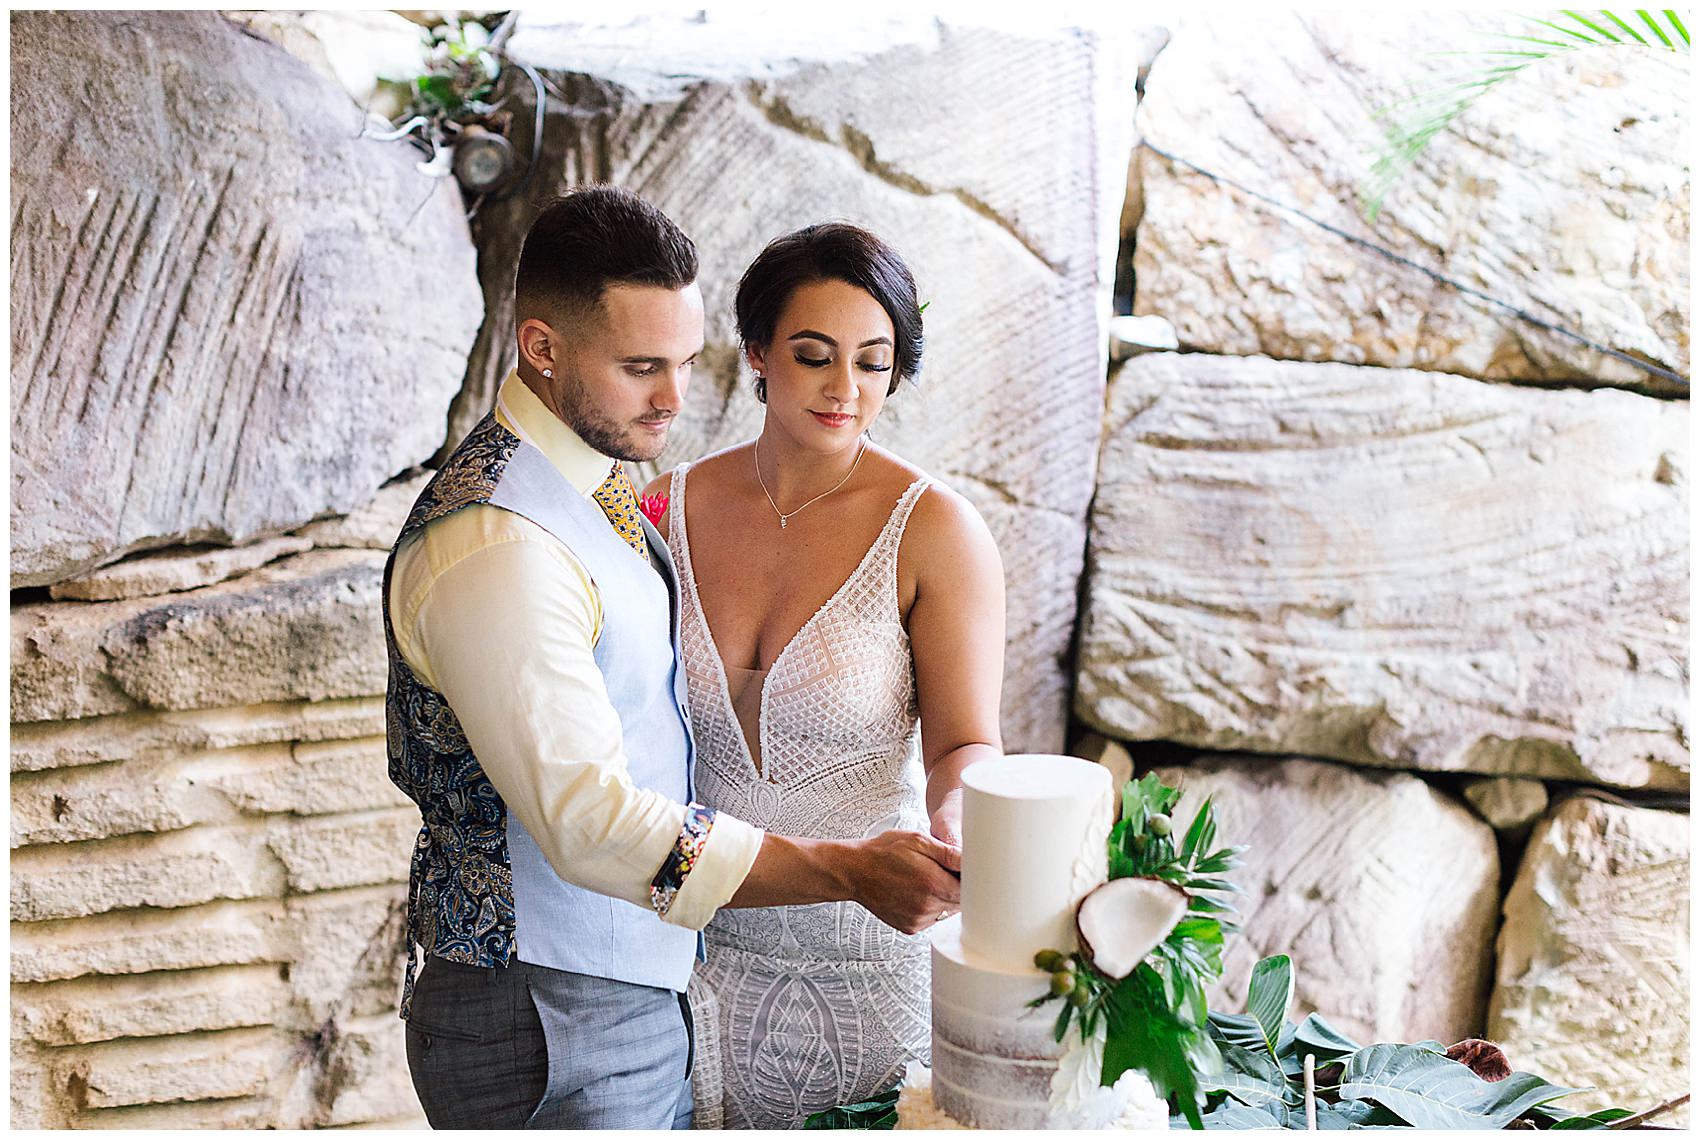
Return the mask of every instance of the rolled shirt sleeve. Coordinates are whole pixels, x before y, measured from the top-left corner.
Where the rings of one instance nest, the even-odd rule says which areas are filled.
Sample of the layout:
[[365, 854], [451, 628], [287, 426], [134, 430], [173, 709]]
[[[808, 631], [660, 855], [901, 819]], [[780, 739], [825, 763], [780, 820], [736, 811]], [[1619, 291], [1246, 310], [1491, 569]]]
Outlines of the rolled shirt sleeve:
[[[506, 805], [527, 829], [563, 881], [649, 908], [652, 881], [679, 839], [687, 807], [630, 781], [624, 754], [621, 724], [593, 655], [601, 624], [599, 596], [587, 573], [566, 548], [535, 523], [498, 508], [475, 505], [435, 523], [399, 554], [392, 581], [392, 615], [401, 654], [420, 679], [442, 693], [457, 716], [472, 750]], [[718, 814], [690, 871], [662, 918], [672, 924], [698, 930], [732, 897], [751, 868], [762, 841], [762, 831], [726, 814]]]

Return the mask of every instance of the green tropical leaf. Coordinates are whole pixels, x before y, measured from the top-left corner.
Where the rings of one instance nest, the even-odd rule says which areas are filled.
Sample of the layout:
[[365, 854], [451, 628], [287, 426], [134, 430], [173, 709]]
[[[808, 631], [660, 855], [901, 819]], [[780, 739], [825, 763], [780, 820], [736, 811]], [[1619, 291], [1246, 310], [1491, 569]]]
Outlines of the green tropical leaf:
[[867, 1101], [833, 1108], [807, 1116], [802, 1128], [812, 1130], [832, 1129], [879, 1130], [895, 1128], [897, 1118], [896, 1111], [899, 1089], [895, 1088]]
[[1571, 1116], [1553, 1123], [1550, 1130], [1581, 1130], [1606, 1129], [1613, 1122], [1633, 1115], [1629, 1110], [1621, 1108], [1609, 1108], [1585, 1115]]
[[1572, 1112], [1550, 1101], [1533, 1107], [1524, 1115], [1539, 1122], [1546, 1122], [1551, 1128], [1584, 1129], [1602, 1126], [1597, 1123], [1583, 1123], [1589, 1120], [1606, 1124], [1632, 1114], [1629, 1110], [1615, 1107], [1600, 1110], [1591, 1114], [1580, 1114]]
[[1200, 1082], [1200, 1089], [1205, 1092], [1223, 1092], [1246, 1104], [1256, 1107], [1273, 1102], [1301, 1104], [1301, 1094], [1294, 1090], [1279, 1065], [1267, 1055], [1234, 1045], [1220, 1046], [1223, 1068], [1221, 1075]]
[[1196, 813], [1183, 841], [1181, 857], [1190, 863], [1195, 856], [1207, 851], [1214, 838], [1215, 828], [1213, 806], [1213, 797], [1208, 797]]
[[1110, 991], [1106, 1002], [1107, 1033], [1100, 1083], [1109, 1087], [1127, 1070], [1141, 1071], [1151, 1082], [1158, 1096], [1175, 1103], [1194, 1128], [1203, 1127], [1200, 1119], [1198, 1079], [1210, 1079], [1210, 1072], [1198, 1072], [1191, 1061], [1195, 1054], [1193, 1037], [1204, 1037], [1203, 1030], [1182, 1024], [1165, 998], [1163, 981], [1149, 965], [1142, 964]]
[[[1253, 1108], [1230, 1099], [1217, 1108], [1204, 1115], [1199, 1123], [1192, 1124], [1194, 1128], [1233, 1130], [1250, 1129], [1289, 1128], [1291, 1124], [1285, 1106], [1277, 1103], [1257, 1108]], [[1185, 1127], [1186, 1123], [1182, 1116], [1171, 1117], [1171, 1129]]]
[[1261, 1029], [1263, 1042], [1270, 1057], [1276, 1056], [1282, 1027], [1294, 993], [1294, 980], [1291, 958], [1286, 955], [1275, 955], [1259, 961], [1253, 968], [1248, 988], [1247, 1009]]
[[1073, 1008], [1065, 999], [1061, 1005], [1053, 1030], [1054, 1040], [1059, 1043], [1063, 1040]]
[[1348, 1056], [1358, 1051], [1362, 1047], [1335, 1029], [1319, 1014], [1313, 1012], [1309, 1014], [1294, 1032], [1289, 1049], [1284, 1050], [1300, 1055], [1306, 1053], [1315, 1054], [1319, 1066]]
[[[1370, 1101], [1344, 1101], [1336, 1105], [1318, 1103], [1316, 1107], [1317, 1130], [1351, 1130], [1384, 1127], [1409, 1128], [1398, 1116], [1381, 1106]], [[1302, 1119], [1302, 1113], [1294, 1115]]]
[[1413, 1127], [1429, 1129], [1500, 1128], [1534, 1106], [1581, 1090], [1559, 1086], [1531, 1074], [1519, 1072], [1497, 1082], [1484, 1081], [1463, 1065], [1420, 1046], [1379, 1044], [1360, 1049], [1348, 1059], [1339, 1092], [1341, 1100], [1372, 1100], [1392, 1111]]
[[[1208, 1016], [1209, 1028], [1212, 1036], [1221, 1042], [1235, 1045], [1255, 1051], [1266, 1049], [1261, 1025], [1250, 1014], [1231, 1014], [1212, 1010]], [[1290, 1021], [1283, 1026], [1277, 1045], [1277, 1056], [1285, 1053], [1290, 1047], [1295, 1029]]]
[[459, 108], [463, 100], [456, 90], [452, 78], [446, 75], [431, 74], [418, 77], [414, 82], [415, 89], [419, 97], [426, 103], [451, 111]]

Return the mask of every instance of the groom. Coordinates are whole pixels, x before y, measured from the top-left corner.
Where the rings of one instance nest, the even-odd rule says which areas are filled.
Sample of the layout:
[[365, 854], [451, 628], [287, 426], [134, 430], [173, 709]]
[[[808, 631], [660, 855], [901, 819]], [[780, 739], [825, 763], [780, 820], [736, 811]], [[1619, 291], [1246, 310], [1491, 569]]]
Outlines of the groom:
[[[424, 821], [412, 857], [407, 919], [409, 950], [402, 1005], [413, 1085], [433, 1127], [688, 1128], [692, 1030], [684, 992], [701, 946], [699, 931], [719, 908], [857, 900], [890, 925], [913, 933], [956, 907], [956, 851], [917, 831], [839, 842], [775, 836], [691, 802], [693, 750], [677, 646], [678, 588], [665, 544], [640, 511], [622, 462], [654, 460], [662, 450], [704, 340], [694, 244], [660, 212], [622, 189], [595, 185], [572, 193], [542, 211], [524, 242], [515, 284], [518, 366], [501, 385], [494, 410], [464, 440], [418, 498], [385, 569], [384, 614], [390, 669], [387, 703], [390, 778], [418, 803]], [[416, 979], [414, 944], [425, 951]]]

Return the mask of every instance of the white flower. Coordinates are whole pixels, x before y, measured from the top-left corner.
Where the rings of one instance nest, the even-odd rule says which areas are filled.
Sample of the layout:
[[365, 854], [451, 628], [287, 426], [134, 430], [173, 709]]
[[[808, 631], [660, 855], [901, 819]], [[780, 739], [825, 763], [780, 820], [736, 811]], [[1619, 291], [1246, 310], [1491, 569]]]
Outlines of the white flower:
[[1082, 1039], [1076, 1018], [1065, 1036], [1065, 1049], [1052, 1080], [1048, 1128], [1142, 1130], [1168, 1130], [1168, 1108], [1144, 1074], [1135, 1070], [1124, 1072], [1110, 1088], [1101, 1085], [1106, 1038], [1106, 1024], [1101, 1019], [1092, 1037]]

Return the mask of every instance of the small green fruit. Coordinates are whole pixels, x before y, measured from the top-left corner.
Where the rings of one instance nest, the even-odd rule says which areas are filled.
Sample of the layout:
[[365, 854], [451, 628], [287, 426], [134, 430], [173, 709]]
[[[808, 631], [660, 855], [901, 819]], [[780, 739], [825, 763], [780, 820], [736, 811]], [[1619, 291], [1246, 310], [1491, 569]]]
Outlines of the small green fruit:
[[1063, 964], [1064, 958], [1060, 952], [1052, 949], [1046, 949], [1038, 951], [1034, 958], [1034, 963], [1039, 969], [1049, 972], [1054, 972]]
[[1050, 987], [1052, 995], [1060, 997], [1067, 995], [1076, 988], [1076, 978], [1072, 970], [1059, 970], [1053, 973]]
[[1067, 995], [1067, 1000], [1070, 1005], [1078, 1009], [1084, 1007], [1090, 999], [1090, 991], [1082, 981]]
[[1172, 832], [1172, 819], [1166, 814], [1158, 813], [1150, 816], [1148, 820], [1149, 828], [1154, 835], [1161, 837], [1168, 837]]

